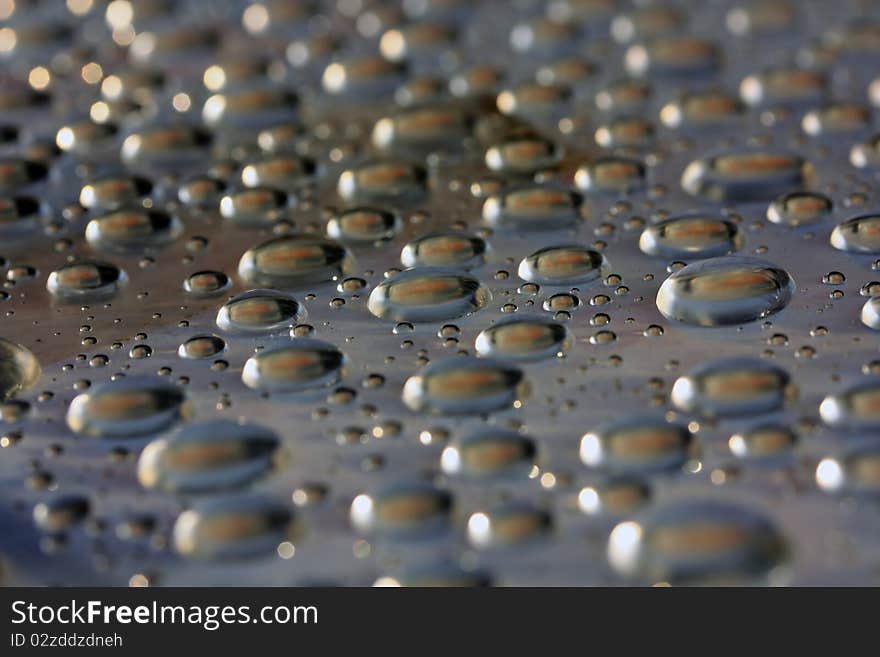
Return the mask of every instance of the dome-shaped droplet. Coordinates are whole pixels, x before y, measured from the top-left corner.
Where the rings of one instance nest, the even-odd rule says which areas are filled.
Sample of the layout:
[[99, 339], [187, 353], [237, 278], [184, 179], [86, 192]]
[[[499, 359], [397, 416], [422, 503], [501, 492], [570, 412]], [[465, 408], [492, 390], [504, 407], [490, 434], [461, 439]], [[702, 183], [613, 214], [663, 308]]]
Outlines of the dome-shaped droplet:
[[774, 107], [787, 107], [791, 108], [813, 106], [822, 101], [827, 92], [827, 83], [825, 78], [819, 71], [791, 68], [779, 67], [745, 77], [740, 84], [740, 95], [746, 103], [753, 106]]
[[581, 197], [567, 190], [543, 186], [531, 186], [487, 198], [483, 205], [482, 212], [483, 219], [493, 228], [501, 230], [553, 230], [575, 225], [581, 218], [580, 211]]
[[817, 466], [815, 475], [817, 484], [826, 492], [864, 497], [874, 499], [880, 497], [880, 446], [872, 442], [864, 442], [848, 448], [842, 454], [822, 459]]
[[243, 167], [241, 174], [242, 184], [249, 188], [272, 188], [289, 192], [293, 192], [312, 179], [316, 172], [316, 163], [311, 159], [294, 155], [279, 155], [250, 163]]
[[103, 212], [116, 210], [126, 205], [138, 203], [137, 201], [151, 192], [153, 187], [152, 183], [146, 178], [134, 176], [120, 176], [104, 178], [90, 183], [82, 187], [79, 199], [82, 206], [90, 210]]
[[279, 437], [272, 431], [257, 424], [242, 424], [228, 420], [213, 420], [187, 425], [170, 437], [156, 439], [144, 448], [138, 462], [138, 480], [143, 486], [173, 493], [196, 493], [236, 488], [246, 485], [264, 475], [272, 468], [279, 444]]
[[487, 149], [485, 156], [486, 167], [494, 171], [509, 173], [528, 173], [552, 167], [560, 160], [562, 153], [560, 148], [553, 142], [536, 136], [525, 136], [527, 137], [512, 138], [500, 144], [494, 145]]
[[478, 414], [510, 407], [525, 390], [523, 374], [518, 368], [493, 360], [471, 357], [457, 357], [430, 363], [406, 381], [403, 392], [403, 400], [412, 410], [437, 414]]
[[50, 273], [47, 282], [47, 289], [54, 297], [67, 301], [84, 301], [88, 299], [99, 299], [112, 297], [127, 281], [127, 277], [124, 271], [112, 264], [94, 261], [83, 261], [65, 265]]
[[730, 254], [738, 248], [738, 229], [734, 223], [717, 217], [701, 214], [692, 214], [668, 219], [652, 224], [645, 228], [640, 237], [639, 244], [641, 251], [649, 255], [670, 259], [695, 259], [710, 258]]
[[669, 423], [657, 418], [644, 416], [620, 419], [603, 425], [585, 434], [581, 439], [579, 452], [582, 463], [590, 467], [623, 474], [636, 474], [674, 470], [683, 466], [691, 455], [693, 447], [693, 436], [686, 426]]
[[452, 509], [452, 497], [448, 492], [423, 483], [391, 484], [373, 494], [363, 493], [354, 498], [350, 510], [350, 520], [355, 529], [364, 533], [377, 535], [384, 538], [401, 539], [427, 538], [445, 530], [448, 526]]
[[41, 367], [33, 353], [28, 349], [4, 338], [0, 337], [0, 399], [6, 399], [30, 388], [35, 384], [41, 373]]
[[802, 191], [784, 194], [773, 201], [769, 206], [767, 212], [767, 217], [771, 222], [784, 225], [795, 226], [808, 225], [830, 218], [833, 207], [832, 201], [827, 197], [819, 193]]
[[441, 468], [448, 475], [459, 476], [486, 477], [503, 475], [516, 476], [526, 476], [534, 465], [537, 449], [535, 443], [531, 438], [515, 432], [497, 429], [487, 429], [455, 441], [445, 447], [441, 455]]
[[259, 351], [246, 362], [242, 371], [242, 380], [248, 387], [265, 392], [276, 393], [301, 392], [309, 389], [329, 386], [339, 381], [343, 377], [344, 356], [334, 345], [316, 340], [301, 338], [284, 344]]
[[644, 164], [636, 160], [619, 157], [605, 157], [584, 165], [578, 168], [574, 177], [574, 184], [581, 190], [587, 193], [598, 193], [611, 192], [621, 194], [633, 192], [643, 187], [646, 182], [646, 168]]
[[472, 235], [455, 232], [436, 232], [426, 234], [416, 238], [405, 245], [401, 252], [401, 263], [406, 267], [432, 266], [439, 267], [469, 268], [477, 266], [483, 262], [489, 246], [482, 238]]
[[10, 243], [29, 238], [35, 235], [40, 227], [40, 204], [36, 199], [26, 196], [18, 197], [0, 197], [0, 236], [5, 241]]
[[383, 118], [376, 122], [372, 134], [372, 142], [379, 150], [404, 154], [449, 150], [460, 150], [462, 141], [468, 136], [470, 123], [465, 113], [448, 106], [433, 106], [406, 110], [389, 117]]
[[880, 167], [880, 133], [865, 141], [859, 142], [853, 145], [851, 149], [849, 158], [852, 165], [858, 168], [862, 168], [875, 169]]
[[791, 429], [785, 426], [771, 423], [751, 427], [730, 437], [728, 444], [730, 451], [735, 455], [745, 460], [760, 462], [772, 462], [791, 453], [797, 442], [797, 436]]
[[305, 315], [303, 307], [294, 298], [272, 290], [251, 290], [235, 297], [227, 302], [220, 308], [216, 320], [218, 327], [226, 331], [237, 333], [265, 333], [288, 329], [300, 321]]
[[87, 240], [95, 249], [118, 253], [137, 253], [166, 246], [174, 241], [183, 231], [182, 223], [177, 217], [155, 210], [122, 210], [90, 220], [86, 228], [85, 235]]
[[318, 236], [302, 234], [304, 235], [287, 235], [267, 241], [245, 252], [239, 262], [238, 271], [240, 277], [250, 284], [274, 287], [292, 287], [308, 283], [321, 282], [335, 279], [349, 268], [349, 257], [345, 248], [336, 242]]
[[286, 89], [256, 87], [215, 94], [207, 98], [202, 109], [202, 117], [206, 125], [212, 126], [245, 130], [257, 130], [285, 120], [295, 118], [298, 100], [296, 94]]
[[373, 242], [392, 238], [400, 230], [401, 224], [399, 217], [393, 212], [376, 208], [366, 207], [358, 207], [345, 210], [329, 219], [327, 225], [327, 236], [345, 242]]
[[853, 103], [836, 103], [812, 110], [805, 114], [800, 125], [804, 132], [813, 137], [817, 137], [825, 135], [843, 135], [861, 130], [871, 124], [871, 110], [865, 106]]
[[708, 131], [734, 125], [741, 121], [745, 113], [745, 107], [738, 99], [722, 91], [712, 90], [686, 93], [678, 99], [663, 106], [660, 112], [660, 121], [669, 128], [697, 132]]
[[794, 292], [794, 282], [788, 273], [769, 262], [750, 257], [728, 256], [705, 260], [689, 265], [677, 271], [667, 278], [659, 289], [656, 300], [657, 309], [667, 318], [698, 326], [721, 326], [741, 324], [762, 318], [782, 310], [790, 301]]
[[183, 288], [186, 293], [194, 297], [203, 298], [211, 297], [221, 294], [231, 286], [231, 282], [228, 276], [224, 272], [211, 270], [203, 270], [187, 276], [183, 283]]
[[652, 493], [651, 487], [644, 480], [637, 476], [627, 475], [612, 475], [596, 483], [582, 488], [578, 494], [578, 507], [583, 513], [593, 516], [597, 515], [615, 517], [626, 515], [648, 503], [651, 499]]
[[663, 78], [704, 76], [714, 73], [721, 63], [721, 55], [717, 47], [711, 42], [698, 37], [684, 35], [659, 38], [644, 44], [637, 44], [628, 48], [624, 56], [624, 63], [627, 71], [634, 76], [647, 76]]
[[188, 415], [185, 397], [181, 390], [157, 377], [127, 377], [99, 385], [73, 399], [67, 411], [67, 424], [75, 433], [93, 437], [122, 438], [154, 435], [168, 428]]
[[548, 535], [553, 527], [552, 517], [547, 511], [535, 507], [527, 503], [513, 502], [472, 514], [467, 522], [467, 534], [470, 544], [480, 549], [501, 548], [527, 544]]
[[91, 504], [86, 497], [74, 494], [55, 497], [46, 502], [41, 502], [34, 507], [33, 514], [34, 524], [44, 532], [57, 533], [64, 532], [85, 519], [91, 511]]
[[500, 322], [480, 332], [475, 340], [475, 348], [478, 355], [517, 361], [534, 361], [554, 357], [567, 351], [572, 341], [570, 334], [564, 325], [541, 317], [529, 317]]
[[331, 95], [348, 99], [374, 100], [392, 92], [404, 80], [406, 69], [403, 64], [376, 57], [367, 56], [348, 59], [330, 63], [323, 72], [322, 85], [325, 92]]
[[713, 583], [752, 582], [765, 576], [785, 559], [787, 551], [786, 542], [773, 523], [762, 514], [748, 508], [712, 501], [688, 501], [654, 510], [635, 520], [621, 523], [614, 528], [608, 540], [608, 556], [611, 566], [622, 575], [650, 583]]
[[179, 515], [173, 528], [173, 544], [178, 553], [187, 558], [214, 559], [242, 558], [270, 554], [275, 551], [280, 543], [294, 536], [297, 530], [297, 524], [290, 508], [268, 498], [250, 496], [213, 498], [200, 503]]
[[396, 201], [416, 200], [426, 192], [427, 173], [420, 165], [410, 164], [398, 161], [376, 161], [365, 163], [345, 171], [340, 175], [337, 186], [337, 191], [340, 197], [351, 202]]
[[693, 161], [685, 169], [681, 179], [681, 184], [685, 191], [695, 196], [701, 196], [717, 202], [747, 202], [769, 201], [779, 195], [808, 185], [813, 177], [813, 167], [803, 158], [783, 152], [765, 151], [729, 153]]
[[397, 321], [429, 322], [458, 317], [471, 313], [485, 306], [491, 299], [491, 293], [476, 279], [459, 271], [442, 268], [425, 267], [408, 270], [396, 274], [376, 286], [370, 294], [368, 305], [370, 312], [379, 318]]
[[283, 217], [290, 200], [287, 194], [280, 190], [263, 187], [255, 187], [228, 193], [221, 198], [219, 207], [221, 216], [238, 226], [255, 228], [272, 225]]
[[21, 188], [46, 177], [48, 169], [44, 164], [20, 158], [10, 157], [0, 158], [0, 194], [8, 194], [18, 192]]
[[875, 431], [880, 429], [880, 380], [873, 377], [849, 386], [839, 393], [827, 395], [820, 404], [819, 411], [823, 422], [830, 427], [837, 429], [856, 432], [867, 431]]
[[794, 393], [788, 373], [772, 363], [753, 358], [741, 357], [731, 357], [712, 361], [702, 364], [689, 373], [677, 379], [672, 388], [671, 398], [674, 405], [685, 412], [693, 412], [708, 417], [745, 416], [774, 411], [782, 407], [785, 402]]
[[834, 248], [851, 253], [874, 254], [880, 253], [880, 213], [855, 217], [838, 224], [833, 230], [830, 237], [831, 244]]
[[121, 159], [127, 163], [148, 166], [179, 167], [202, 156], [212, 140], [211, 134], [199, 128], [183, 125], [176, 125], [167, 127], [158, 127], [131, 134], [124, 141], [121, 148]]
[[224, 351], [226, 347], [226, 343], [222, 338], [212, 335], [198, 335], [190, 338], [180, 345], [178, 349], [178, 354], [181, 358], [200, 359], [210, 358]]
[[598, 252], [579, 245], [563, 245], [543, 248], [524, 258], [519, 265], [518, 272], [519, 277], [526, 281], [543, 285], [570, 285], [588, 283], [596, 280], [601, 277], [607, 268], [607, 264], [602, 254]]

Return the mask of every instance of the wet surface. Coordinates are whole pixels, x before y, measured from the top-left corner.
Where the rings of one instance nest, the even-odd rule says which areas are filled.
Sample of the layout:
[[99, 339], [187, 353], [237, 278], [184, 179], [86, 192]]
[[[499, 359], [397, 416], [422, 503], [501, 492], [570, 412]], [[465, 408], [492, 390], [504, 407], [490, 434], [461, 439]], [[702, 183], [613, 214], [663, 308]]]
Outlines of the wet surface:
[[448, 0], [183, 3], [69, 0], [0, 3], [0, 536], [0, 584], [227, 585], [374, 585], [877, 584], [880, 579], [880, 374], [880, 204], [880, 10], [873, 2], [630, 2], [623, 0], [517, 0], [507, 3]]

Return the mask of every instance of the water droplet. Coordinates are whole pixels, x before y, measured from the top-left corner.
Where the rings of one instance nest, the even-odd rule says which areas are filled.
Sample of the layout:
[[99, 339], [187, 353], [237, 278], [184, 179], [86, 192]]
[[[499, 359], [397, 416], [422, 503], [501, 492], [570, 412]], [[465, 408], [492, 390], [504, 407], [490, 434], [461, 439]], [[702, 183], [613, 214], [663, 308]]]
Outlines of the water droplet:
[[189, 275], [184, 281], [183, 288], [189, 295], [200, 298], [212, 297], [222, 293], [231, 286], [231, 282], [224, 272], [209, 270], [204, 270]]
[[797, 435], [788, 427], [776, 424], [761, 424], [731, 436], [728, 441], [728, 445], [731, 452], [738, 457], [752, 461], [773, 462], [791, 453], [797, 442]]
[[833, 247], [840, 250], [853, 253], [875, 254], [880, 253], [880, 214], [859, 216], [845, 221], [835, 226], [830, 237], [830, 242]]
[[527, 173], [551, 167], [559, 161], [562, 155], [561, 149], [551, 141], [538, 137], [525, 136], [527, 137], [512, 138], [500, 144], [494, 145], [487, 149], [485, 156], [486, 167], [494, 171], [512, 173]]
[[236, 333], [265, 333], [286, 330], [300, 322], [305, 316], [304, 309], [294, 298], [272, 290], [251, 290], [232, 298], [221, 307], [216, 318], [217, 326], [223, 330]]
[[819, 408], [820, 415], [825, 424], [835, 429], [854, 432], [873, 431], [880, 429], [880, 380], [871, 378], [849, 386], [837, 394], [829, 394], [822, 401]]
[[659, 289], [656, 300], [657, 309], [667, 318], [699, 326], [720, 326], [740, 324], [762, 318], [782, 310], [790, 301], [795, 289], [794, 282], [787, 272], [766, 261], [750, 257], [729, 256], [697, 262], [675, 272], [666, 279]]
[[636, 474], [674, 470], [682, 467], [691, 455], [693, 447], [693, 436], [686, 426], [668, 423], [662, 420], [646, 416], [613, 421], [585, 434], [580, 441], [580, 457], [582, 462], [591, 467], [624, 474]]
[[350, 260], [347, 250], [336, 242], [316, 236], [308, 235], [287, 235], [265, 242], [245, 252], [239, 262], [238, 271], [240, 277], [251, 284], [275, 287], [293, 287], [308, 283], [334, 280], [350, 268]]
[[880, 496], [880, 446], [870, 443], [864, 443], [849, 448], [840, 456], [827, 457], [818, 464], [815, 475], [818, 486], [829, 493], [837, 493], [874, 498]]
[[329, 386], [338, 382], [343, 377], [344, 356], [334, 345], [321, 341], [303, 338], [299, 338], [289, 343], [265, 349], [252, 356], [245, 364], [242, 373], [242, 380], [248, 387], [266, 392], [276, 393], [301, 392], [309, 389]]
[[768, 206], [767, 217], [772, 223], [794, 226], [806, 225], [818, 222], [830, 217], [833, 207], [832, 201], [824, 195], [813, 192], [790, 192], [776, 199]]
[[518, 361], [533, 361], [554, 357], [568, 350], [572, 341], [567, 329], [561, 324], [538, 317], [519, 318], [498, 323], [482, 331], [476, 338], [475, 349], [480, 356], [487, 356]]
[[392, 212], [375, 208], [361, 207], [348, 209], [333, 217], [327, 222], [327, 236], [341, 241], [362, 242], [374, 242], [378, 240], [391, 239], [400, 229], [401, 223], [397, 215]]
[[67, 412], [67, 424], [77, 434], [95, 437], [120, 438], [144, 436], [161, 432], [187, 416], [188, 410], [183, 393], [177, 387], [170, 385], [158, 377], [128, 377], [96, 386], [86, 393], [80, 394], [71, 402]]
[[116, 266], [108, 263], [93, 261], [84, 261], [65, 265], [50, 273], [47, 282], [47, 289], [54, 297], [67, 301], [80, 301], [108, 298], [113, 296], [127, 281], [127, 275]]
[[37, 527], [43, 531], [53, 533], [59, 533], [69, 529], [86, 518], [90, 513], [91, 505], [88, 499], [79, 495], [72, 494], [56, 497], [48, 501], [37, 504], [33, 511], [33, 518]]
[[694, 412], [707, 417], [752, 415], [778, 410], [794, 392], [788, 373], [773, 364], [758, 359], [743, 357], [731, 357], [710, 361], [699, 366], [689, 373], [677, 379], [672, 388], [671, 398], [674, 405], [685, 412]]
[[441, 468], [447, 475], [459, 475], [481, 477], [504, 475], [525, 477], [534, 465], [537, 449], [534, 441], [530, 438], [514, 432], [495, 429], [490, 429], [469, 435], [446, 446], [441, 455]]
[[414, 322], [429, 322], [458, 317], [474, 312], [487, 304], [491, 299], [491, 293], [475, 279], [463, 273], [443, 268], [426, 267], [408, 270], [399, 273], [377, 285], [370, 294], [368, 305], [370, 312], [383, 319]]
[[124, 254], [131, 253], [138, 253], [166, 246], [174, 241], [183, 232], [183, 225], [177, 217], [158, 211], [132, 210], [123, 210], [98, 217], [90, 221], [86, 228], [85, 235], [88, 242], [98, 250]]
[[255, 424], [241, 424], [226, 420], [213, 420], [185, 426], [169, 438], [158, 438], [144, 448], [138, 461], [138, 480], [143, 486], [173, 493], [194, 493], [214, 491], [244, 486], [264, 475], [272, 468], [280, 441], [273, 431]]
[[523, 502], [514, 502], [492, 508], [487, 511], [472, 514], [468, 520], [467, 535], [471, 544], [480, 549], [500, 548], [524, 544], [545, 537], [553, 528], [552, 518], [549, 513]]
[[453, 499], [448, 492], [423, 483], [391, 484], [373, 494], [363, 493], [354, 498], [350, 510], [350, 519], [356, 530], [369, 534], [375, 534], [383, 538], [402, 539], [428, 538], [448, 528]]
[[210, 358], [224, 351], [226, 347], [225, 341], [221, 338], [213, 335], [198, 335], [190, 338], [180, 345], [178, 350], [178, 354], [181, 358], [200, 359]]
[[25, 347], [0, 337], [0, 399], [6, 399], [30, 388], [35, 384], [41, 374], [41, 367], [33, 353]]
[[121, 176], [106, 178], [89, 183], [81, 189], [79, 200], [81, 205], [89, 210], [103, 212], [116, 210], [128, 205], [134, 205], [137, 201], [151, 192], [153, 187], [152, 183], [146, 178], [134, 176], [129, 177]]
[[646, 181], [646, 168], [644, 164], [636, 160], [619, 157], [605, 157], [577, 168], [574, 178], [574, 182], [578, 189], [588, 193], [603, 193], [610, 192], [621, 194], [633, 192], [643, 187]]
[[716, 217], [700, 214], [693, 214], [667, 219], [646, 227], [640, 236], [639, 247], [645, 254], [671, 259], [710, 258], [729, 254], [738, 249], [739, 245], [737, 226], [731, 222]]
[[477, 266], [483, 262], [489, 247], [487, 243], [480, 237], [454, 232], [437, 232], [423, 235], [407, 243], [401, 251], [401, 263], [406, 267], [428, 266], [469, 268]]
[[682, 189], [695, 196], [702, 196], [717, 202], [748, 202], [767, 201], [794, 188], [808, 186], [814, 175], [812, 165], [802, 158], [784, 153], [755, 151], [751, 152], [729, 153], [693, 161], [686, 167], [681, 179]]
[[173, 541], [176, 552], [188, 558], [213, 559], [241, 558], [273, 553], [282, 541], [290, 539], [297, 531], [297, 524], [291, 510], [287, 507], [267, 498], [250, 496], [217, 498], [204, 501], [178, 515], [173, 531]]
[[282, 191], [270, 188], [260, 187], [254, 187], [224, 195], [220, 201], [220, 214], [226, 219], [239, 226], [255, 228], [272, 225], [282, 217], [289, 203], [293, 203], [293, 198]]
[[481, 358], [467, 357], [449, 359], [430, 363], [406, 381], [403, 392], [403, 400], [412, 410], [441, 414], [470, 414], [483, 413], [511, 406], [523, 391], [524, 378], [520, 370], [497, 361]]
[[421, 166], [397, 161], [376, 161], [362, 164], [341, 174], [338, 181], [337, 190], [340, 197], [351, 202], [414, 200], [422, 196], [426, 192], [427, 173]]
[[563, 245], [542, 248], [523, 259], [518, 268], [518, 276], [526, 281], [543, 285], [568, 285], [591, 282], [600, 278], [607, 269], [608, 265], [601, 253], [578, 245]]
[[587, 515], [599, 515], [615, 517], [628, 514], [650, 502], [652, 494], [650, 486], [644, 480], [628, 475], [613, 475], [596, 484], [584, 487], [578, 494], [578, 508]]
[[786, 541], [771, 522], [761, 514], [748, 508], [712, 501], [689, 501], [657, 509], [636, 520], [619, 523], [610, 534], [608, 545], [608, 556], [611, 566], [622, 575], [653, 583], [712, 583], [753, 582], [765, 576], [785, 558], [787, 551]]
[[531, 186], [487, 198], [483, 205], [482, 214], [484, 221], [497, 230], [551, 230], [568, 227], [577, 223], [581, 219], [580, 210], [581, 200], [579, 196], [567, 190], [541, 186]]

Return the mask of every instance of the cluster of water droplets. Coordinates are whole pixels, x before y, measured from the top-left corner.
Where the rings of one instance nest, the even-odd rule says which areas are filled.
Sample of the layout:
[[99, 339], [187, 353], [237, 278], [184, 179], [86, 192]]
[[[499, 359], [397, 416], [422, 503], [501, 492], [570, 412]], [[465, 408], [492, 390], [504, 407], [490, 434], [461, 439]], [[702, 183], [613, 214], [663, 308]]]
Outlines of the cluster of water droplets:
[[633, 3], [603, 0], [498, 3], [455, 0], [195, 3], [70, 0], [62, 5], [7, 3], [0, 40], [6, 71], [0, 94], [0, 311], [0, 469], [4, 483], [0, 528], [15, 540], [0, 541], [0, 583], [479, 585], [493, 584], [866, 583], [876, 578], [876, 500], [880, 492], [880, 298], [879, 111], [880, 13], [870, 6], [836, 7], [821, 2]]

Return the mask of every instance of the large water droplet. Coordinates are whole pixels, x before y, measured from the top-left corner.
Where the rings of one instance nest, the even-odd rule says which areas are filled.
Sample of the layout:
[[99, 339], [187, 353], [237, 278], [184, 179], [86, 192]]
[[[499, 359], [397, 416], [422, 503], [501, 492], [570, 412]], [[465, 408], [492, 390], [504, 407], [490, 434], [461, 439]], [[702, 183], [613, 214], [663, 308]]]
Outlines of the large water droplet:
[[762, 318], [782, 310], [790, 301], [795, 289], [793, 280], [787, 272], [766, 261], [749, 257], [729, 256], [701, 261], [687, 266], [671, 275], [661, 286], [656, 297], [657, 308], [667, 318], [699, 326], [720, 326], [740, 324]]
[[820, 415], [825, 424], [833, 428], [852, 432], [873, 431], [880, 429], [880, 380], [873, 378], [853, 384], [836, 394], [830, 394], [824, 398], [819, 407]]
[[519, 318], [498, 323], [480, 332], [475, 340], [475, 349], [479, 355], [519, 361], [534, 361], [554, 357], [568, 350], [572, 341], [570, 334], [564, 325], [539, 317]]
[[383, 319], [402, 321], [429, 322], [459, 317], [475, 311], [484, 306], [491, 300], [491, 293], [475, 279], [463, 273], [443, 268], [426, 267], [408, 270], [397, 274], [377, 285], [370, 294], [368, 305], [370, 312]]
[[268, 348], [257, 353], [245, 363], [242, 373], [242, 380], [248, 387], [267, 392], [276, 393], [299, 392], [312, 388], [329, 386], [339, 381], [343, 375], [344, 355], [333, 345], [325, 342], [302, 338], [280, 346]]
[[441, 468], [446, 474], [479, 477], [486, 477], [504, 475], [514, 477], [527, 475], [534, 464], [537, 449], [534, 441], [529, 437], [510, 431], [495, 429], [487, 429], [455, 441], [446, 447], [441, 454]]
[[582, 462], [588, 466], [623, 474], [636, 474], [674, 470], [684, 465], [691, 455], [693, 444], [693, 436], [686, 426], [668, 423], [660, 419], [649, 417], [638, 417], [615, 420], [583, 435], [580, 444], [580, 457]]
[[406, 381], [403, 392], [403, 401], [413, 410], [441, 414], [462, 414], [483, 413], [508, 407], [514, 403], [523, 391], [523, 373], [518, 369], [493, 360], [471, 357], [458, 357], [430, 363]]
[[778, 410], [794, 392], [788, 373], [775, 365], [758, 359], [743, 357], [732, 357], [710, 361], [699, 366], [689, 373], [677, 379], [673, 386], [671, 398], [674, 405], [684, 411], [697, 413], [705, 417], [751, 415]]
[[406, 244], [401, 252], [401, 263], [406, 267], [428, 266], [470, 268], [483, 263], [489, 245], [480, 237], [454, 232], [437, 232], [423, 235]]
[[85, 235], [88, 242], [98, 250], [122, 253], [137, 253], [166, 246], [175, 240], [183, 232], [183, 226], [178, 218], [159, 211], [133, 210], [122, 210], [91, 220], [86, 227]]
[[609, 537], [608, 556], [611, 566], [620, 574], [650, 583], [714, 583], [753, 582], [766, 575], [786, 558], [787, 543], [771, 522], [760, 513], [747, 508], [711, 501], [693, 501], [660, 508], [634, 521], [623, 522], [616, 526]]
[[87, 392], [79, 395], [71, 402], [67, 412], [67, 423], [75, 433], [93, 437], [122, 438], [144, 436], [161, 432], [187, 416], [188, 412], [183, 391], [157, 377], [138, 377], [124, 378], [99, 385]]
[[681, 178], [681, 184], [685, 191], [695, 196], [702, 196], [717, 202], [746, 202], [769, 201], [779, 195], [801, 187], [808, 186], [813, 176], [813, 168], [804, 158], [781, 152], [750, 152], [728, 153], [694, 161], [687, 166]]
[[552, 230], [572, 226], [581, 219], [580, 210], [581, 200], [579, 196], [567, 190], [541, 186], [532, 186], [489, 197], [484, 203], [482, 210], [483, 219], [491, 226], [499, 230]]
[[5, 399], [30, 388], [35, 384], [41, 373], [41, 366], [31, 351], [20, 345], [0, 337], [0, 399]]
[[173, 542], [176, 551], [185, 557], [207, 559], [242, 558], [272, 553], [281, 542], [293, 537], [297, 530], [297, 524], [290, 508], [272, 500], [262, 497], [244, 496], [217, 498], [205, 501], [179, 515], [174, 525]]
[[242, 424], [226, 420], [213, 420], [188, 425], [170, 437], [154, 440], [143, 449], [138, 464], [138, 479], [143, 486], [174, 493], [193, 493], [213, 491], [244, 486], [264, 475], [272, 468], [279, 443], [277, 435], [267, 428], [253, 424]]
[[552, 517], [548, 512], [523, 502], [514, 502], [495, 507], [486, 511], [472, 514], [468, 520], [467, 535], [471, 544], [479, 549], [499, 548], [522, 545], [546, 536], [553, 528]]
[[227, 302], [220, 308], [216, 320], [217, 326], [225, 331], [241, 333], [265, 333], [288, 329], [303, 319], [305, 315], [304, 309], [294, 298], [272, 290], [252, 290], [236, 296]]
[[855, 217], [838, 224], [833, 230], [830, 237], [830, 244], [838, 250], [854, 253], [875, 254], [880, 253], [880, 213]]
[[518, 276], [526, 281], [543, 285], [571, 285], [592, 282], [601, 277], [607, 268], [607, 264], [602, 254], [594, 250], [578, 245], [563, 245], [542, 248], [523, 259], [518, 268]]
[[866, 442], [846, 449], [842, 455], [825, 458], [818, 464], [815, 475], [817, 483], [826, 492], [875, 498], [880, 497], [880, 446], [872, 442]]
[[360, 494], [353, 500], [350, 510], [350, 517], [352, 524], [358, 531], [387, 538], [400, 539], [413, 539], [430, 537], [447, 528], [452, 508], [452, 497], [448, 492], [423, 483], [393, 484], [384, 488], [373, 494]]
[[716, 217], [699, 214], [694, 214], [667, 219], [649, 226], [642, 232], [639, 243], [640, 248], [645, 254], [671, 259], [708, 258], [730, 254], [738, 248], [738, 229], [734, 223]]
[[239, 276], [250, 284], [274, 287], [292, 287], [304, 284], [332, 280], [349, 269], [350, 261], [346, 249], [334, 241], [311, 235], [285, 235], [265, 242], [245, 252], [240, 260], [238, 268]]

